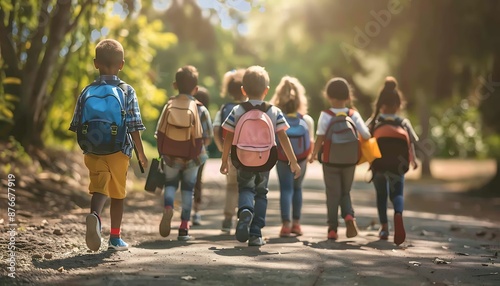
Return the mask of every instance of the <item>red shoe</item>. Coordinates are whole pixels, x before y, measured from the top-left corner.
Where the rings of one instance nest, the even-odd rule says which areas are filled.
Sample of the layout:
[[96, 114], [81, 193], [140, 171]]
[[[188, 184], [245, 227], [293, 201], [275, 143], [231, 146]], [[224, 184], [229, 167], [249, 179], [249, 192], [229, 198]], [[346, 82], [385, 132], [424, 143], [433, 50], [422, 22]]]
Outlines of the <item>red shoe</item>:
[[337, 232], [334, 230], [329, 230], [328, 235], [328, 239], [333, 240], [337, 240], [338, 238]]
[[280, 232], [279, 236], [282, 237], [289, 237], [291, 233], [291, 231], [292, 231], [290, 227], [285, 227], [285, 225], [283, 225]]
[[397, 246], [398, 245], [402, 244], [405, 240], [406, 236], [405, 230], [403, 222], [402, 214], [400, 213], [395, 213], [394, 216], [394, 229], [395, 227], [394, 242]]
[[292, 226], [291, 233], [293, 233], [297, 235], [298, 236], [304, 235], [303, 234], [303, 232], [302, 232], [300, 224], [297, 223]]

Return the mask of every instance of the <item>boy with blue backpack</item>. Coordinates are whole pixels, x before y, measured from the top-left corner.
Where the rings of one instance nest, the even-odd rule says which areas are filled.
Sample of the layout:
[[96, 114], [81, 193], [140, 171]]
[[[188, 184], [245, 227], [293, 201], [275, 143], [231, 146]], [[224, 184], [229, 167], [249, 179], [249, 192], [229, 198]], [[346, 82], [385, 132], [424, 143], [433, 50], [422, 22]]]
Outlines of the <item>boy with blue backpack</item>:
[[[244, 69], [230, 70], [224, 74], [221, 93], [221, 97], [228, 95], [231, 97], [229, 101], [223, 104], [216, 114], [213, 122], [214, 134], [214, 140], [219, 151], [222, 152], [223, 150], [224, 139], [227, 131], [221, 128], [222, 123], [226, 120], [234, 107], [239, 104], [247, 101], [247, 96], [243, 94], [241, 89], [242, 81], [245, 71]], [[228, 165], [228, 172], [226, 178], [226, 194], [223, 215], [224, 213], [224, 218], [222, 222], [221, 233], [229, 234], [233, 226], [233, 217], [235, 216], [238, 203], [237, 169], [230, 162]]]
[[88, 192], [92, 195], [90, 211], [86, 218], [86, 244], [90, 250], [97, 251], [101, 245], [101, 221], [100, 216], [107, 198], [111, 198], [110, 212], [111, 220], [110, 238], [108, 244], [108, 249], [121, 250], [128, 250], [128, 244], [122, 240], [120, 236], [124, 202], [126, 195], [126, 177], [132, 151], [135, 147], [139, 162], [143, 169], [147, 164], [147, 159], [144, 153], [140, 131], [145, 129], [141, 119], [141, 115], [135, 91], [131, 86], [120, 80], [118, 73], [124, 66], [124, 51], [122, 46], [117, 40], [105, 39], [98, 43], [95, 50], [94, 67], [100, 71], [100, 76], [83, 90], [77, 101], [73, 118], [69, 130], [77, 133], [77, 141], [84, 153], [84, 162], [89, 171], [90, 183]]
[[265, 225], [265, 219], [267, 208], [267, 198], [269, 175], [269, 171], [275, 164], [277, 160], [277, 153], [275, 135], [277, 134], [286, 155], [290, 163], [290, 168], [297, 178], [300, 174], [300, 168], [289, 141], [286, 131], [289, 127], [280, 109], [263, 101], [269, 89], [269, 75], [262, 66], [250, 66], [245, 72], [242, 82], [242, 93], [248, 96], [249, 101], [242, 103], [235, 107], [222, 125], [227, 132], [224, 142], [220, 172], [227, 175], [229, 154], [231, 152], [231, 162], [236, 168], [239, 194], [238, 203], [238, 223], [236, 229], [236, 239], [241, 242], [248, 242], [248, 246], [261, 246], [266, 243], [262, 238], [261, 230]]
[[314, 120], [307, 113], [307, 101], [304, 88], [297, 78], [286, 76], [281, 79], [276, 89], [275, 93], [269, 102], [275, 105], [283, 111], [286, 120], [291, 127], [285, 131], [291, 141], [292, 148], [301, 168], [301, 175], [296, 179], [288, 166], [288, 160], [279, 141], [277, 142], [278, 150], [278, 161], [276, 167], [280, 188], [280, 198], [281, 218], [283, 224], [280, 233], [280, 237], [289, 237], [292, 233], [298, 236], [303, 235], [300, 224], [302, 201], [302, 184], [305, 174], [307, 166], [307, 162], [314, 145]]

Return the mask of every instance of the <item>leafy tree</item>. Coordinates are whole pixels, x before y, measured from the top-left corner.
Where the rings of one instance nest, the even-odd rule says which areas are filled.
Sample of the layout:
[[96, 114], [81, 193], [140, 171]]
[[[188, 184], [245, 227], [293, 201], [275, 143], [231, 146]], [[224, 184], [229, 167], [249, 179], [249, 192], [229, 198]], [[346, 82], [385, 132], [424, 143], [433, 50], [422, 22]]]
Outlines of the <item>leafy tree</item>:
[[68, 0], [60, 1], [14, 1], [0, 0], [0, 50], [2, 57], [2, 75], [5, 79], [2, 100], [9, 100], [16, 104], [8, 106], [10, 112], [3, 112], [5, 119], [1, 121], [2, 138], [11, 134], [26, 147], [44, 148], [44, 127], [49, 126], [48, 138], [52, 132], [57, 138], [67, 138], [67, 124], [71, 117], [75, 99], [83, 86], [91, 81], [95, 73], [92, 64], [92, 55], [95, 43], [104, 37], [114, 37], [124, 44], [126, 51], [126, 67], [121, 77], [134, 86], [145, 100], [140, 100], [146, 122], [159, 114], [155, 105], [164, 94], [151, 83], [149, 63], [155, 55], [157, 49], [165, 48], [175, 43], [177, 39], [175, 35], [161, 32], [162, 26], [161, 22], [150, 22], [136, 10], [135, 1], [80, 1], [76, 3]]

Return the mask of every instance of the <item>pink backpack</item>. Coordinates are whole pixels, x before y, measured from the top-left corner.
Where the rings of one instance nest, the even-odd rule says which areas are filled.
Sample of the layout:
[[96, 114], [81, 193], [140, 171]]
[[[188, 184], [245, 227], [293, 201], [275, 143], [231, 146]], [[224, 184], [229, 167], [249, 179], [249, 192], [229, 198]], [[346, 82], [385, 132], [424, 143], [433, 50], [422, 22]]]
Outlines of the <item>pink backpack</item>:
[[273, 105], [265, 103], [255, 106], [248, 102], [239, 104], [244, 108], [245, 112], [239, 119], [236, 125], [231, 150], [231, 159], [233, 164], [237, 169], [252, 172], [263, 172], [271, 170], [276, 163], [277, 159], [277, 151], [276, 147], [275, 134], [272, 121], [266, 113]]

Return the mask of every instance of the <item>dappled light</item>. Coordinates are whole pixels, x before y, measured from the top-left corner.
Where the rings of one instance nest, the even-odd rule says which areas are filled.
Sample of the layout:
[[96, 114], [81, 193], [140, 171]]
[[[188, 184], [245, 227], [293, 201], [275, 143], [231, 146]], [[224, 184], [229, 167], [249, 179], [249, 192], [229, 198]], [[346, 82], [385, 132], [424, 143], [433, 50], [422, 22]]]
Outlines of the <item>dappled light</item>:
[[[432, 0], [144, 0], [18, 1], [0, 0], [0, 285], [440, 285], [500, 285], [500, 33], [500, 1]], [[282, 157], [268, 175], [259, 168], [258, 179], [248, 179], [255, 169], [225, 170], [221, 158], [233, 150], [265, 160], [276, 144]], [[277, 105], [256, 113], [266, 120], [265, 128], [246, 132], [247, 147], [231, 135], [246, 111], [239, 104], [247, 99], [260, 103], [258, 96]], [[274, 132], [277, 136], [256, 152], [250, 149]], [[151, 177], [161, 180], [150, 189], [144, 187]], [[292, 180], [300, 168], [307, 170], [299, 181]], [[179, 92], [184, 94], [188, 107], [177, 102]], [[252, 188], [256, 180], [269, 191]], [[149, 169], [154, 158], [162, 168]], [[158, 138], [167, 143], [159, 149]], [[172, 192], [177, 182], [182, 190]]]

